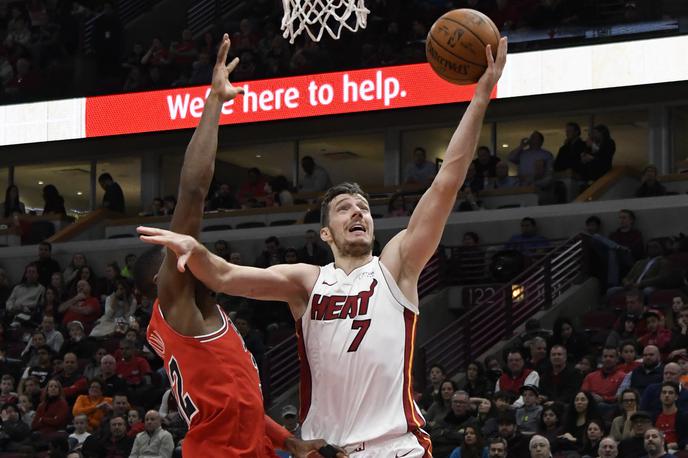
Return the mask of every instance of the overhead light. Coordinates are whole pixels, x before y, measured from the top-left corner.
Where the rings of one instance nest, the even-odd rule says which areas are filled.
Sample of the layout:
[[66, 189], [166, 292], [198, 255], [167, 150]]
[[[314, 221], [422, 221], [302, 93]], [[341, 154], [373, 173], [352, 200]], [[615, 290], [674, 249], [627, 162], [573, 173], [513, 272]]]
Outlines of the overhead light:
[[502, 145], [503, 148], [508, 148], [509, 146], [509, 144], [505, 144], [507, 143], [503, 144]]
[[79, 196], [83, 195], [83, 192], [79, 191], [77, 193], [78, 197]]
[[256, 156], [254, 157], [258, 158], [262, 158], [262, 155], [260, 154], [256, 154]]
[[38, 181], [39, 186], [40, 185], [43, 185], [45, 183], [42, 181]]

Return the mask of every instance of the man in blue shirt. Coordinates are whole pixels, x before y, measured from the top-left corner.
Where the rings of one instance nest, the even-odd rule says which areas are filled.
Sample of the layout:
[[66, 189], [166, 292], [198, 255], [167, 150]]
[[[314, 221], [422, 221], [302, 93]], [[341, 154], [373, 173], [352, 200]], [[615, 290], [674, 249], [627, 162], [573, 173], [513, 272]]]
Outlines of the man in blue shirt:
[[537, 234], [537, 228], [535, 220], [530, 217], [526, 217], [521, 220], [521, 234], [513, 235], [509, 240], [505, 246], [505, 249], [510, 250], [515, 250], [520, 252], [526, 256], [533, 256], [542, 252], [549, 247], [549, 241], [543, 237]]

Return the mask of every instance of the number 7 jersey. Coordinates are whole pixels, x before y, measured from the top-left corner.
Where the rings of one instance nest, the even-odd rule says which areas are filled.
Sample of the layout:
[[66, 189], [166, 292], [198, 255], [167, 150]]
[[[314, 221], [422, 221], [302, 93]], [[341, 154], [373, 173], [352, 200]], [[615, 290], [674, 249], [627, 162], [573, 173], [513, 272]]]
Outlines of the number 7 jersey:
[[184, 439], [182, 451], [185, 458], [266, 457], [275, 457], [271, 442], [266, 433], [263, 403], [258, 372], [251, 354], [247, 351], [243, 341], [233, 324], [218, 305], [217, 312], [221, 317], [222, 325], [215, 332], [200, 336], [184, 336], [174, 331], [166, 321], [156, 300], [147, 332], [148, 341], [163, 361], [180, 414], [187, 422], [189, 429]]
[[376, 256], [370, 262], [353, 270], [349, 275], [332, 264], [322, 267], [309, 299], [305, 313], [297, 323], [298, 344], [301, 361], [301, 405], [302, 435], [304, 439], [325, 438], [329, 443], [346, 446], [399, 436], [422, 428], [425, 422], [412, 397], [411, 375], [418, 307], [404, 297], [390, 273]]

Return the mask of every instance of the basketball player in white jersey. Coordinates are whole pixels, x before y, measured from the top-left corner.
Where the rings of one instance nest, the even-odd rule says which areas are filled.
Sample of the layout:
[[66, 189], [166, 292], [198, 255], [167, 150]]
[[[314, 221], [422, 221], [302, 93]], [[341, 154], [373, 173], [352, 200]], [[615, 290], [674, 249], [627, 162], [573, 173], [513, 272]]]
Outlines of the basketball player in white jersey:
[[417, 282], [422, 269], [435, 252], [474, 153], [491, 93], [500, 77], [506, 61], [507, 42], [502, 38], [495, 60], [487, 47], [488, 68], [478, 83], [474, 96], [448, 146], [441, 169], [419, 202], [406, 228], [388, 242], [378, 259], [372, 255], [374, 224], [365, 194], [356, 184], [344, 183], [328, 190], [322, 201], [320, 237], [332, 248], [335, 262], [324, 267], [301, 264], [273, 266], [263, 269], [231, 264], [212, 254], [194, 238], [155, 228], [138, 228], [144, 241], [167, 246], [177, 254], [179, 271], [189, 267], [194, 276], [216, 292], [262, 300], [287, 302], [296, 321], [301, 361], [301, 400], [302, 438], [307, 439], [319, 437], [345, 448], [352, 458], [410, 458], [431, 457], [431, 446], [427, 434], [423, 432], [424, 420], [412, 397], [411, 374], [418, 309]]

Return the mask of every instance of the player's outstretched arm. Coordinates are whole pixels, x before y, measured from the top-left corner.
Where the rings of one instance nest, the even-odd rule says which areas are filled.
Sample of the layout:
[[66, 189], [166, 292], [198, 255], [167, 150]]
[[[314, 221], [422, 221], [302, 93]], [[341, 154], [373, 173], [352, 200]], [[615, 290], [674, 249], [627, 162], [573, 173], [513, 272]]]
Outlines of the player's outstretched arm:
[[[305, 284], [311, 285], [317, 276], [317, 267], [304, 265], [276, 265], [266, 269], [232, 264], [213, 254], [193, 237], [157, 228], [141, 227], [136, 228], [144, 242], [165, 246], [176, 256], [176, 271], [185, 272], [187, 266], [196, 279], [202, 282], [212, 291], [259, 300], [283, 301], [291, 304], [305, 304], [309, 294]], [[309, 283], [306, 278], [309, 274], [312, 278]]]
[[[177, 203], [170, 226], [173, 231], [195, 237], [199, 236], [203, 214], [205, 198], [208, 192], [213, 175], [217, 147], [218, 127], [222, 105], [244, 91], [232, 86], [228, 77], [238, 63], [238, 58], [226, 64], [230, 41], [226, 33], [219, 48], [213, 73], [211, 88], [199, 123], [187, 147], [181, 172]], [[185, 285], [191, 288], [193, 284], [188, 276], [180, 274], [175, 267], [176, 258], [169, 252], [158, 279], [158, 291], [162, 306], [169, 308], [174, 307], [174, 301], [180, 297], [189, 297], [185, 294], [179, 294], [179, 289]], [[187, 322], [191, 317], [180, 317], [181, 322]], [[170, 290], [169, 285], [174, 285], [175, 293]], [[176, 317], [169, 316], [174, 321]]]
[[488, 67], [477, 84], [474, 96], [470, 103], [448, 145], [441, 168], [429, 188], [420, 200], [410, 219], [408, 227], [387, 244], [382, 254], [382, 260], [391, 271], [397, 274], [398, 281], [402, 277], [417, 279], [418, 275], [437, 248], [446, 222], [454, 206], [457, 194], [463, 183], [477, 146], [482, 125], [491, 94], [501, 75], [506, 62], [507, 46], [506, 38], [502, 38], [499, 44], [496, 61], [493, 57], [490, 47], [486, 47]]

